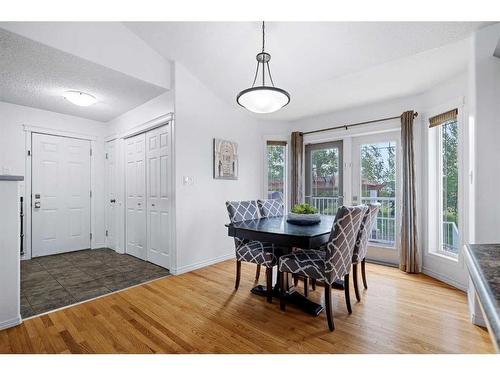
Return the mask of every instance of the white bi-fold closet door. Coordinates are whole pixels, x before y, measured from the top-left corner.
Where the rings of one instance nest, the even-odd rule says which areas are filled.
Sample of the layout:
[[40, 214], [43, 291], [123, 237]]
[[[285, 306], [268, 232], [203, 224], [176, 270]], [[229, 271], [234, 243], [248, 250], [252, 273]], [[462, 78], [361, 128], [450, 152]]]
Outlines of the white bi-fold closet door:
[[170, 205], [169, 194], [169, 177], [170, 173], [169, 164], [169, 127], [166, 125], [126, 139], [126, 195], [127, 199], [126, 218], [126, 252], [139, 258], [146, 260], [166, 268], [170, 268], [170, 228], [169, 209]]
[[90, 141], [86, 140], [42, 134], [33, 133], [32, 138], [32, 256], [35, 257], [90, 248], [90, 212], [91, 208], [90, 185]]

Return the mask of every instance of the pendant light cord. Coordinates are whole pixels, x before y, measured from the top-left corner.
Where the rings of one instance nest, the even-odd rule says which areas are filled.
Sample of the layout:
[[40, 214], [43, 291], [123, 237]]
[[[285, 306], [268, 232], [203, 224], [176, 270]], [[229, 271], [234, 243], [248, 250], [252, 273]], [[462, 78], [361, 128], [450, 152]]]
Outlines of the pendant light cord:
[[[265, 71], [267, 66], [267, 68], [268, 72], [271, 83], [273, 87], [275, 86], [272, 77], [270, 70], [269, 63], [267, 62], [262, 61], [262, 86], [265, 86]], [[262, 53], [265, 53], [265, 21], [263, 21], [262, 24]], [[252, 87], [254, 87], [258, 75], [259, 67], [260, 62], [257, 62], [257, 65]]]
[[265, 21], [263, 21], [262, 24], [262, 51], [264, 54], [265, 50]]

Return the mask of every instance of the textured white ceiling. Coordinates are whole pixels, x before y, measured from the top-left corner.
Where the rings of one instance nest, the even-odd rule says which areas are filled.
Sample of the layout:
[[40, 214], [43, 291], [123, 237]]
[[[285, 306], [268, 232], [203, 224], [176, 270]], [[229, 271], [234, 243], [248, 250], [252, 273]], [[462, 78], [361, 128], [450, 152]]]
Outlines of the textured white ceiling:
[[[270, 22], [266, 24], [266, 49], [272, 56], [270, 64], [275, 84], [291, 93], [291, 102], [286, 108], [263, 118], [291, 120], [361, 104], [419, 92], [455, 75], [466, 68], [468, 49], [466, 43], [458, 42], [470, 36], [473, 31], [487, 24], [480, 22]], [[180, 62], [209, 87], [231, 105], [236, 107], [235, 98], [239, 91], [251, 85], [255, 69], [255, 56], [261, 48], [261, 24], [257, 22], [128, 22], [127, 26], [166, 58]]]
[[[33, 107], [100, 121], [108, 121], [163, 93], [165, 89], [75, 56], [23, 37], [0, 28], [0, 101]], [[87, 107], [79, 107], [65, 100], [62, 95], [67, 90], [77, 90], [93, 94], [98, 100], [97, 104]]]

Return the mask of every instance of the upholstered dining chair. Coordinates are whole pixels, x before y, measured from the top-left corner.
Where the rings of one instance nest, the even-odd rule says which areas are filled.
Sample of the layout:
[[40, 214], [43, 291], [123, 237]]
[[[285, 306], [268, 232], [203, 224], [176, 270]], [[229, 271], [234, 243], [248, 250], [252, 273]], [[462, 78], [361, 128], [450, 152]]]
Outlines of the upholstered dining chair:
[[[360, 228], [362, 220], [368, 208], [365, 206], [361, 205], [359, 206], [342, 206], [338, 209], [330, 236], [329, 241], [327, 242], [325, 251], [317, 250], [298, 250], [292, 253], [280, 257], [279, 261], [280, 283], [280, 288], [283, 294], [286, 273], [298, 274], [324, 283], [325, 297], [325, 306], [328, 324], [330, 331], [334, 331], [334, 325], [332, 313], [331, 286], [334, 281], [338, 279], [344, 279], [346, 303], [350, 312], [349, 283], [349, 276], [354, 248], [358, 232]], [[281, 309], [285, 311], [285, 298], [281, 298], [280, 305]]]
[[[241, 275], [241, 262], [244, 261], [266, 267], [266, 277], [267, 301], [272, 303], [272, 295], [273, 291], [272, 284], [272, 269], [277, 263], [277, 258], [275, 254], [275, 246], [271, 243], [256, 241], [249, 241], [235, 237], [236, 267], [236, 274], [235, 289], [238, 289]], [[226, 206], [231, 223], [235, 223], [247, 220], [259, 219], [260, 215], [257, 203], [254, 199], [250, 201], [230, 201], [226, 202]]]
[[284, 204], [282, 199], [258, 199], [257, 202], [261, 216], [262, 217], [279, 217], [284, 215]]
[[[265, 218], [268, 217], [279, 217], [284, 215], [284, 204], [282, 198], [277, 198], [275, 199], [261, 199], [257, 200], [257, 203], [261, 217]], [[258, 281], [260, 276], [261, 265], [257, 265], [256, 274], [255, 280]]]
[[356, 298], [358, 302], [361, 300], [358, 285], [358, 270], [357, 266], [361, 263], [361, 271], [364, 288], [367, 289], [365, 265], [365, 261], [370, 233], [376, 221], [380, 205], [379, 203], [373, 203], [368, 205], [368, 209], [363, 218], [354, 248], [352, 260], [353, 276], [353, 281]]

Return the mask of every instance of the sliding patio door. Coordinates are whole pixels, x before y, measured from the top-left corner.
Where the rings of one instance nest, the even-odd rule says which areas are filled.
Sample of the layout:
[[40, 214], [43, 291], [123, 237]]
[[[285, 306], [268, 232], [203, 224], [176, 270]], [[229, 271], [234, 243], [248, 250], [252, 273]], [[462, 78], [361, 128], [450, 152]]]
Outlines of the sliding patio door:
[[376, 222], [371, 231], [369, 239], [368, 259], [384, 263], [399, 264], [399, 253], [397, 249], [399, 230], [400, 192], [400, 173], [399, 169], [400, 161], [400, 132], [389, 132], [378, 134], [352, 138], [352, 204], [365, 204], [377, 202], [381, 205]]
[[343, 141], [335, 141], [333, 142], [305, 145], [305, 185], [306, 189], [305, 202], [317, 208], [319, 213], [326, 215], [335, 215], [338, 208], [343, 202]]

